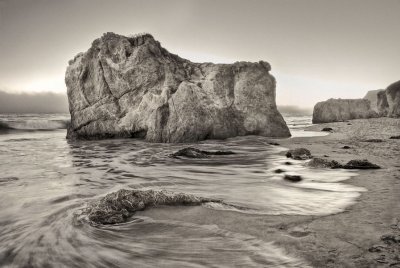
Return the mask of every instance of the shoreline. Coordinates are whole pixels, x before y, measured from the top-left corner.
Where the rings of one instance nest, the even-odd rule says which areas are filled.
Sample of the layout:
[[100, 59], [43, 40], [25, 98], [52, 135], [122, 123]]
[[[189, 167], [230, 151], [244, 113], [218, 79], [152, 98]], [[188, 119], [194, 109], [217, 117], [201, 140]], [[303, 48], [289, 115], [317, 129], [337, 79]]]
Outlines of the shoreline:
[[[286, 139], [274, 139], [280, 146], [290, 149], [301, 147], [309, 149], [314, 156], [338, 161], [343, 163], [353, 159], [367, 159], [373, 163], [380, 165], [383, 169], [373, 170], [357, 170], [358, 175], [347, 179], [345, 183], [365, 188], [367, 192], [362, 192], [354, 204], [349, 206], [341, 213], [319, 216], [285, 215], [258, 215], [208, 209], [203, 207], [192, 207], [154, 208], [137, 214], [146, 215], [156, 219], [181, 219], [198, 224], [209, 225], [216, 224], [220, 228], [233, 232], [248, 234], [267, 242], [272, 242], [283, 249], [291, 256], [301, 258], [314, 267], [400, 267], [399, 253], [400, 249], [399, 243], [386, 243], [380, 238], [385, 235], [400, 236], [400, 163], [398, 163], [400, 148], [400, 141], [389, 139], [390, 136], [399, 135], [400, 125], [400, 120], [387, 118], [353, 120], [349, 122], [329, 123], [310, 126], [305, 130], [318, 131], [325, 127], [332, 127], [334, 132], [327, 136], [311, 137], [298, 137]], [[382, 139], [382, 142], [365, 142], [364, 139]], [[351, 149], [342, 149], [346, 144]]]

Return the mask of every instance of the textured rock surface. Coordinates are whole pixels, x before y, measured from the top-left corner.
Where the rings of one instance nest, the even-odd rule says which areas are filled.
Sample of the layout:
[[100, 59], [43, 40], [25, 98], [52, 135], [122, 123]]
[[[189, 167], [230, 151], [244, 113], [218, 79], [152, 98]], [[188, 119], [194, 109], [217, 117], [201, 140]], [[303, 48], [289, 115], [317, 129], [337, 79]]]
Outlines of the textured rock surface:
[[364, 98], [370, 101], [370, 105], [371, 109], [375, 111], [375, 112], [379, 112], [378, 107], [378, 95], [380, 92], [384, 92], [384, 90], [382, 89], [377, 89], [379, 90], [374, 90], [368, 91]]
[[314, 107], [312, 123], [320, 123], [339, 122], [347, 120], [355, 119], [368, 118], [378, 117], [377, 113], [371, 109], [370, 101], [365, 99], [329, 99], [329, 100], [322, 102], [317, 103]]
[[181, 193], [173, 193], [164, 191], [142, 190], [128, 190], [123, 189], [109, 194], [92, 203], [85, 209], [85, 213], [87, 214], [90, 221], [101, 224], [112, 224], [124, 222], [137, 211], [143, 210], [147, 208], [162, 205], [199, 205], [208, 202], [221, 202], [218, 200], [214, 200]]
[[67, 87], [71, 117], [71, 124], [66, 137], [73, 138], [140, 137], [153, 142], [191, 142], [210, 138], [219, 139], [241, 135], [253, 134], [265, 136], [282, 137], [290, 136], [290, 132], [276, 106], [275, 99], [275, 78], [269, 74], [270, 66], [267, 62], [261, 61], [257, 63], [239, 62], [231, 64], [193, 63], [168, 52], [149, 34], [132, 37], [126, 37], [112, 33], [108, 33], [93, 42], [91, 47], [87, 52], [79, 54], [69, 62], [65, 79]]

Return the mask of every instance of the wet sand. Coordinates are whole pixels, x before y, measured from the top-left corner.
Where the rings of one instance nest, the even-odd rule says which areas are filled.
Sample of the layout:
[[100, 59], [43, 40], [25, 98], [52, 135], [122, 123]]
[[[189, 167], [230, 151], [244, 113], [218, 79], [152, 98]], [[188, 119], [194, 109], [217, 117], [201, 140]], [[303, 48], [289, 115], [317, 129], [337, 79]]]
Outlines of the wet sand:
[[[366, 188], [368, 191], [362, 193], [355, 204], [348, 207], [344, 212], [326, 216], [290, 216], [254, 215], [235, 212], [214, 210], [203, 207], [171, 207], [155, 208], [139, 213], [158, 219], [181, 220], [198, 224], [217, 225], [222, 229], [234, 232], [252, 235], [265, 241], [274, 241], [276, 245], [286, 250], [288, 254], [305, 260], [310, 266], [317, 267], [400, 267], [400, 244], [395, 242], [385, 242], [380, 238], [385, 235], [400, 236], [400, 140], [389, 138], [400, 134], [400, 120], [385, 118], [373, 119], [354, 120], [346, 122], [323, 124], [311, 126], [306, 130], [319, 131], [325, 127], [332, 127], [334, 132], [327, 136], [319, 137], [304, 137], [274, 140], [284, 147], [289, 148], [303, 147], [309, 149], [314, 156], [335, 160], [344, 163], [352, 159], [367, 159], [371, 162], [380, 165], [382, 169], [356, 171], [360, 175], [345, 181], [349, 184]], [[382, 142], [368, 142], [367, 139], [382, 139]], [[342, 149], [346, 144], [351, 149]]]

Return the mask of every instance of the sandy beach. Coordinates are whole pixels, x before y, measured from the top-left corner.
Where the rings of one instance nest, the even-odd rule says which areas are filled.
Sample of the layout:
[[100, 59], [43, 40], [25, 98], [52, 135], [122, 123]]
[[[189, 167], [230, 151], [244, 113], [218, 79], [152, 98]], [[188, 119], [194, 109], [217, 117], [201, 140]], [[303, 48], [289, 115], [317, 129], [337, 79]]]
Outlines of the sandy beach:
[[[344, 212], [326, 216], [292, 216], [250, 215], [234, 212], [213, 210], [202, 207], [167, 207], [151, 209], [140, 213], [154, 218], [176, 220], [183, 218], [187, 221], [199, 224], [217, 225], [221, 228], [230, 231], [252, 235], [264, 241], [272, 241], [291, 255], [302, 259], [312, 267], [400, 267], [399, 243], [394, 241], [400, 236], [400, 164], [399, 159], [400, 153], [400, 140], [389, 138], [400, 134], [400, 123], [399, 119], [381, 118], [375, 119], [363, 119], [344, 122], [314, 125], [306, 129], [312, 131], [319, 131], [326, 127], [334, 129], [328, 136], [283, 139], [273, 140], [288, 149], [302, 147], [309, 149], [313, 156], [339, 161], [343, 164], [352, 159], [367, 159], [383, 168], [375, 170], [357, 170], [358, 175], [344, 182], [352, 185], [362, 187], [366, 189], [352, 206], [347, 207]], [[380, 141], [366, 141], [371, 139], [382, 139]], [[348, 145], [351, 149], [342, 149]]]

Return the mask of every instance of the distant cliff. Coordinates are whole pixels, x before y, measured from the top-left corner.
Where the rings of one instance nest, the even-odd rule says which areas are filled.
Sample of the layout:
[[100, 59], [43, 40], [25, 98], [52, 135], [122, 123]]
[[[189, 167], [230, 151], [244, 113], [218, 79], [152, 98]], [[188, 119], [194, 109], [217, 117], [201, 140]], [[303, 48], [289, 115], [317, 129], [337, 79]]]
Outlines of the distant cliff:
[[153, 142], [190, 142], [208, 139], [221, 139], [235, 136], [252, 134], [265, 136], [284, 137], [290, 136], [290, 132], [276, 106], [275, 99], [275, 78], [269, 73], [270, 65], [263, 61], [257, 63], [239, 62], [232, 64], [194, 63], [168, 52], [149, 34], [127, 37], [108, 32], [93, 42], [91, 47], [87, 52], [79, 54], [69, 62], [65, 80], [67, 85], [71, 123], [67, 137], [74, 138], [140, 137]]
[[374, 90], [368, 91], [364, 98], [370, 101], [371, 109], [375, 111], [375, 112], [379, 112], [378, 107], [378, 93], [380, 92], [384, 92], [384, 90], [382, 89], [377, 89], [379, 90]]
[[376, 110], [381, 116], [394, 117], [400, 117], [400, 81], [391, 84], [384, 90], [369, 91], [364, 98], [369, 99], [372, 105], [376, 103]]
[[314, 107], [312, 122], [315, 123], [320, 123], [337, 122], [354, 119], [369, 118], [374, 117], [378, 117], [377, 113], [371, 109], [370, 101], [365, 99], [329, 99], [329, 100], [317, 103]]

